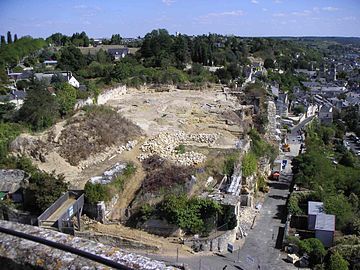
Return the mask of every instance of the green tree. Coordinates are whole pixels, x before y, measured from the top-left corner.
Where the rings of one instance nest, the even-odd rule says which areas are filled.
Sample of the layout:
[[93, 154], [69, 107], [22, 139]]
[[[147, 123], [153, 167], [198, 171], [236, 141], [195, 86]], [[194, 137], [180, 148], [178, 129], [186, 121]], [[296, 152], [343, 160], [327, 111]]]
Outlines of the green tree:
[[353, 216], [353, 211], [352, 206], [347, 199], [343, 194], [337, 194], [335, 195], [331, 195], [326, 197], [324, 201], [324, 205], [326, 213], [333, 214], [336, 216], [336, 228], [341, 229], [345, 228], [351, 220]]
[[5, 36], [1, 35], [0, 40], [0, 42], [1, 46], [5, 46], [6, 44]]
[[120, 45], [122, 40], [122, 39], [120, 35], [121, 34], [113, 34], [111, 37], [110, 44], [115, 45]]
[[57, 176], [53, 173], [47, 173], [37, 169], [31, 172], [31, 176], [29, 180], [29, 186], [26, 188], [25, 193], [27, 198], [25, 205], [26, 209], [40, 213], [46, 209], [60, 197], [63, 193], [67, 191], [68, 185], [64, 180], [64, 176], [62, 175]]
[[56, 98], [59, 105], [60, 115], [64, 115], [68, 114], [73, 111], [76, 101], [77, 92], [75, 88], [69, 84], [67, 83], [61, 83], [56, 85]]
[[14, 44], [18, 39], [17, 34], [15, 34], [14, 37]]
[[307, 238], [309, 239], [302, 240], [300, 241], [299, 246], [300, 249], [302, 253], [307, 253], [310, 257], [310, 263], [313, 265], [317, 265], [315, 264], [321, 263], [326, 253], [326, 251], [321, 241], [315, 238]]
[[266, 60], [265, 58], [264, 65], [264, 66], [266, 69], [271, 68], [275, 68], [275, 65], [273, 60], [269, 58], [267, 58]]
[[4, 123], [0, 121], [0, 160], [4, 159], [6, 157], [8, 153], [9, 145], [13, 139], [14, 140], [20, 133], [21, 129], [19, 125], [11, 123]]
[[87, 182], [85, 185], [84, 191], [85, 193], [85, 197], [86, 201], [92, 204], [95, 204], [100, 201], [104, 201], [106, 202], [110, 200], [110, 194], [108, 186], [99, 183], [93, 184], [91, 182]]
[[47, 89], [43, 82], [34, 81], [29, 90], [26, 98], [23, 105], [20, 109], [18, 113], [17, 119], [22, 122], [30, 124], [33, 130], [41, 130], [50, 126], [54, 123], [59, 115], [59, 107], [56, 99]]
[[12, 36], [10, 31], [8, 31], [7, 34], [7, 43], [10, 44], [12, 43]]
[[337, 252], [335, 252], [335, 253], [331, 255], [328, 267], [329, 270], [348, 270], [348, 267], [349, 263]]
[[58, 64], [60, 68], [66, 70], [75, 71], [75, 72], [86, 66], [86, 63], [85, 58], [79, 49], [74, 46], [70, 46], [66, 47], [63, 47], [60, 51], [61, 55]]
[[219, 204], [212, 200], [205, 199], [199, 198], [193, 198], [189, 199], [184, 195], [177, 196], [171, 195], [166, 197], [161, 205], [161, 211], [166, 219], [171, 223], [178, 225], [181, 228], [190, 233], [208, 233], [216, 224], [215, 219], [218, 213], [222, 211]]

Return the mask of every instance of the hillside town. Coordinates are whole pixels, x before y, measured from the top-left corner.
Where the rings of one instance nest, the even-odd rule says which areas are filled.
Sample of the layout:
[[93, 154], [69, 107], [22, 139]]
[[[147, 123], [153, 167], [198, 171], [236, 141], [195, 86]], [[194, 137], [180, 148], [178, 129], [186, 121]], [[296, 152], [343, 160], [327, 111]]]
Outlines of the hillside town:
[[360, 37], [247, 37], [217, 34], [190, 35], [161, 29], [156, 29], [136, 38], [127, 38], [115, 33], [106, 38], [88, 35], [85, 31], [68, 35], [57, 32], [45, 38], [18, 35], [12, 31], [1, 33], [0, 46], [0, 260], [8, 269], [274, 269], [302, 269], [357, 270], [360, 266]]

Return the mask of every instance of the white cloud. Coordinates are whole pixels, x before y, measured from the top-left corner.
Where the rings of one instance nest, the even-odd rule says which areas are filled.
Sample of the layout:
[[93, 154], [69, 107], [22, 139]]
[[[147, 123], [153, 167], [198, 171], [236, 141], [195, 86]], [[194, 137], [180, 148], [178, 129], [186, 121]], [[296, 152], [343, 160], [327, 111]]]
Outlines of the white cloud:
[[233, 11], [227, 11], [215, 13], [208, 13], [207, 15], [201, 16], [199, 17], [202, 18], [209, 18], [216, 17], [233, 16], [240, 16], [244, 15], [244, 12], [241, 10], [235, 10]]
[[331, 12], [339, 10], [339, 8], [330, 6], [326, 7], [323, 7], [322, 10]]
[[343, 17], [336, 19], [339, 21], [355, 21], [358, 19], [356, 17], [352, 16], [346, 16], [348, 17]]
[[162, 0], [162, 4], [163, 3], [168, 6], [169, 6], [175, 2], [175, 0]]
[[257, 0], [251, 0], [251, 3], [254, 4], [258, 4], [260, 2]]
[[244, 14], [245, 13], [241, 10], [233, 10], [233, 11], [215, 12], [200, 16], [195, 19], [198, 23], [205, 24], [211, 24], [213, 19], [228, 17], [234, 17], [243, 16]]
[[263, 11], [265, 12], [269, 10], [266, 8], [262, 8], [262, 12]]
[[280, 0], [274, 0], [275, 5], [276, 4], [279, 4], [283, 2]]
[[291, 14], [295, 16], [307, 16], [311, 15], [312, 12], [309, 10], [306, 10], [302, 11], [292, 12]]
[[287, 15], [284, 13], [275, 13], [271, 15], [274, 17], [284, 17]]

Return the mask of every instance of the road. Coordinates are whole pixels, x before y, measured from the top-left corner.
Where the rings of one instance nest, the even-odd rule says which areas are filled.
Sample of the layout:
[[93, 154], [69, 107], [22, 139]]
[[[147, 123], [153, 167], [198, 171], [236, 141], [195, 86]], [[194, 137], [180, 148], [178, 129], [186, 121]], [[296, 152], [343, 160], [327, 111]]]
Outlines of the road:
[[[271, 190], [266, 197], [257, 219], [256, 224], [252, 230], [248, 232], [244, 246], [239, 251], [235, 251], [233, 254], [229, 253], [220, 255], [200, 256], [194, 257], [180, 258], [179, 261], [187, 264], [193, 270], [201, 269], [204, 270], [217, 270], [227, 266], [226, 270], [239, 269], [257, 269], [260, 264], [260, 269], [275, 270], [297, 269], [291, 264], [287, 263], [283, 260], [286, 256], [276, 247], [283, 236], [285, 216], [285, 205], [287, 197], [289, 193], [289, 186], [292, 177], [291, 170], [291, 165], [288, 163], [283, 174], [281, 176], [279, 181], [270, 181]], [[156, 258], [168, 261], [175, 261], [174, 258]], [[293, 154], [298, 154], [299, 145], [293, 152]], [[290, 157], [284, 157], [288, 159], [290, 163]]]
[[[286, 255], [279, 250], [284, 231], [284, 225], [286, 218], [285, 206], [287, 197], [289, 194], [289, 186], [292, 180], [291, 161], [293, 157], [298, 155], [301, 142], [297, 139], [298, 131], [311, 121], [314, 117], [310, 117], [294, 127], [288, 136], [291, 152], [280, 154], [279, 159], [287, 159], [288, 163], [279, 180], [280, 181], [270, 181], [270, 191], [266, 196], [264, 202], [257, 219], [256, 224], [252, 230], [248, 232], [244, 246], [238, 252], [214, 255], [179, 258], [179, 262], [185, 263], [193, 270], [201, 269], [202, 270], [215, 270], [222, 269], [226, 266], [226, 270], [238, 269], [249, 270], [257, 269], [266, 270], [293, 270], [297, 268], [291, 264], [284, 261]], [[175, 262], [176, 258], [163, 257], [155, 256], [158, 259]]]

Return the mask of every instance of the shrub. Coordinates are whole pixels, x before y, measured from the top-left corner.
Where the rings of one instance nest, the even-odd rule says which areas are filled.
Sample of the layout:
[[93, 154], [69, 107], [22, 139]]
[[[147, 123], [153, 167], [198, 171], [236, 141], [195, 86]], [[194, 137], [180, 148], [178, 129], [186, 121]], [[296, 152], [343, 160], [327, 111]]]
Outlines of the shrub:
[[269, 190], [267, 183], [264, 177], [263, 178], [262, 176], [258, 178], [257, 183], [257, 189], [262, 192], [268, 192]]
[[92, 204], [94, 204], [100, 201], [105, 201], [105, 202], [109, 201], [111, 197], [110, 194], [109, 189], [107, 185], [103, 185], [99, 183], [93, 184], [91, 182], [87, 182], [85, 185], [84, 191], [85, 193], [85, 197], [86, 201]]
[[322, 260], [326, 253], [326, 251], [321, 241], [315, 238], [307, 238], [309, 239], [302, 240], [300, 241], [299, 246], [301, 252], [303, 253], [307, 253], [310, 257], [310, 263], [313, 265], [317, 264], [322, 262]]
[[242, 168], [243, 176], [247, 177], [255, 173], [257, 168], [257, 162], [255, 154], [254, 154], [251, 152], [245, 154], [242, 160]]
[[182, 144], [180, 144], [180, 145], [175, 148], [175, 149], [177, 152], [177, 154], [184, 154], [185, 152], [185, 146]]
[[219, 212], [221, 212], [221, 208], [219, 204], [212, 200], [200, 198], [192, 198], [188, 199], [186, 195], [174, 196], [176, 195], [167, 196], [161, 205], [161, 211], [163, 215], [167, 220], [169, 222], [177, 225], [184, 230], [189, 233], [202, 233], [206, 234], [212, 230], [216, 225], [216, 217]]
[[226, 157], [228, 158], [224, 161], [223, 170], [223, 174], [229, 176], [231, 176], [232, 175], [234, 171], [234, 167], [238, 159], [238, 153], [236, 152]]
[[348, 270], [348, 267], [349, 263], [337, 252], [336, 252], [332, 255], [331, 255], [328, 267], [329, 270]]

